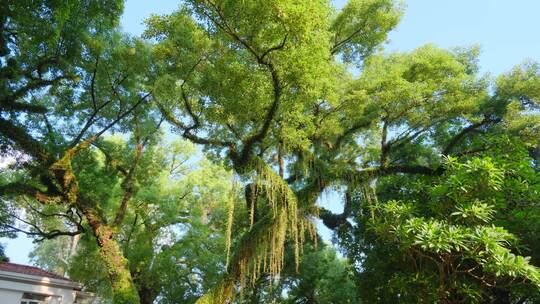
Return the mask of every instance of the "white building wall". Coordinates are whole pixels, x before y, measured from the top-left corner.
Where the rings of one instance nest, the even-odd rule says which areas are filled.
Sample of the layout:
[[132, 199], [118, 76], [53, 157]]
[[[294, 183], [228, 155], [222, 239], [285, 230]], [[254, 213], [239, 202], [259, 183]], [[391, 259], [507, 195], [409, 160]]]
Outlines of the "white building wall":
[[22, 292], [18, 291], [9, 290], [0, 288], [0, 304], [9, 304], [14, 303], [19, 304], [22, 296]]
[[0, 304], [20, 304], [21, 297], [25, 292], [51, 296], [50, 304], [74, 304], [76, 293], [73, 289], [42, 285], [38, 285], [30, 283], [18, 282], [6, 280], [0, 278]]

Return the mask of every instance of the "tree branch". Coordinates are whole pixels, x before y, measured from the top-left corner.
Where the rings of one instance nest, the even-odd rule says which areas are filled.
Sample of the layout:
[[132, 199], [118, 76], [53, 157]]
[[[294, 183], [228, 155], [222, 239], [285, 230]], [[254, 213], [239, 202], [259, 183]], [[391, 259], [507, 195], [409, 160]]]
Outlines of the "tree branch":
[[21, 88], [9, 95], [4, 97], [0, 102], [0, 109], [10, 111], [22, 111], [34, 113], [44, 113], [48, 110], [44, 107], [39, 105], [35, 105], [17, 102], [18, 99], [23, 97], [30, 91], [51, 85], [55, 84], [60, 81], [69, 78], [66, 76], [61, 76], [51, 79], [36, 79], [30, 82], [25, 86]]
[[40, 163], [44, 164], [48, 164], [52, 162], [51, 157], [44, 147], [40, 143], [27, 133], [25, 129], [18, 126], [4, 119], [0, 115], [0, 124], [1, 136], [5, 137], [12, 141], [22, 149], [26, 153], [40, 161]]
[[158, 108], [166, 120], [174, 126], [179, 129], [183, 130], [182, 136], [187, 139], [195, 143], [203, 145], [212, 145], [224, 147], [229, 147], [233, 146], [233, 143], [229, 141], [225, 141], [217, 140], [206, 138], [201, 137], [192, 133], [188, 126], [178, 119], [159, 102], [155, 101]]
[[501, 121], [501, 119], [499, 118], [491, 118], [485, 117], [483, 120], [477, 123], [472, 124], [467, 127], [463, 129], [452, 138], [447, 144], [443, 150], [442, 154], [444, 155], [448, 155], [459, 142], [465, 137], [472, 132], [481, 127], [492, 123], [497, 123]]
[[351, 214], [351, 196], [349, 192], [346, 192], [345, 194], [344, 207], [344, 211], [340, 214], [335, 214], [328, 210], [324, 208], [319, 208], [319, 218], [324, 222], [322, 223], [330, 229], [334, 230], [338, 228], [343, 225], [345, 225], [350, 228], [352, 228], [350, 224], [347, 219]]
[[[119, 209], [118, 209], [114, 220], [112, 226], [117, 227], [123, 222], [126, 212], [127, 206], [129, 201], [135, 193], [134, 181], [136, 169], [137, 169], [145, 147], [150, 139], [156, 132], [150, 132], [141, 140], [138, 134], [138, 126], [135, 133], [137, 139], [137, 143], [135, 149], [135, 156], [133, 160], [129, 170], [125, 176], [122, 186], [124, 192]], [[163, 121], [163, 117], [156, 125], [156, 131], [159, 129]]]
[[141, 104], [151, 95], [151, 92], [148, 92], [140, 97], [138, 101], [131, 107], [128, 110], [121, 114], [116, 117], [118, 118], [115, 119], [106, 126], [100, 131], [92, 136], [96, 138], [100, 136], [132, 112]]
[[0, 186], [0, 196], [9, 195], [26, 195], [32, 197], [38, 201], [42, 203], [47, 204], [53, 202], [57, 202], [62, 198], [58, 194], [54, 194], [42, 191], [38, 188], [31, 185], [26, 184], [18, 182], [14, 182]]
[[266, 60], [266, 56], [271, 52], [283, 48], [287, 39], [287, 35], [279, 45], [270, 48], [265, 51], [261, 55], [257, 49], [249, 44], [248, 42], [238, 35], [227, 22], [223, 13], [218, 6], [210, 1], [204, 1], [211, 6], [217, 15], [219, 20], [214, 17], [203, 8], [201, 11], [205, 16], [232, 38], [242, 45], [245, 49], [253, 55], [259, 64], [266, 66], [271, 75], [273, 88], [273, 101], [265, 116], [261, 129], [257, 132], [246, 139], [243, 146], [242, 150], [235, 161], [237, 165], [242, 166], [246, 163], [254, 145], [262, 140], [267, 134], [279, 107], [281, 96], [282, 87], [278, 73], [271, 61]]

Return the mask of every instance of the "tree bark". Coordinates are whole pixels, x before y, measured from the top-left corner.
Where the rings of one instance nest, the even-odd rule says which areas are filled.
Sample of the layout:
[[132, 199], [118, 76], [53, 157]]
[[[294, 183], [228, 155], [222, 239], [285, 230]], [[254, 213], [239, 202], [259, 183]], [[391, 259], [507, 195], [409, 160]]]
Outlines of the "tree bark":
[[113, 304], [137, 304], [141, 303], [137, 289], [134, 283], [128, 267], [128, 261], [124, 256], [118, 243], [113, 237], [114, 230], [104, 222], [98, 212], [83, 202], [79, 202], [79, 208], [87, 220], [95, 237], [99, 247], [100, 255], [107, 268], [108, 276], [111, 283], [113, 294]]
[[153, 304], [157, 296], [157, 292], [153, 289], [151, 287], [147, 286], [143, 283], [142, 282], [138, 289], [138, 294], [140, 299], [140, 303], [143, 304]]

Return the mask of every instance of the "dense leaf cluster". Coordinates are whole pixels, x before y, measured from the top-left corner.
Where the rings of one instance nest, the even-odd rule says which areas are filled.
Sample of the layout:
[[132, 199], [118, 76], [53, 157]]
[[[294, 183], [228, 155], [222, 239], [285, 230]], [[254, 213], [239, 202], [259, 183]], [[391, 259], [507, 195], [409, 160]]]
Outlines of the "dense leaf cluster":
[[[7, 1], [0, 3], [0, 225], [2, 237], [24, 232], [39, 241], [32, 255], [33, 262], [56, 272], [68, 274], [113, 303], [362, 303], [526, 303], [540, 300], [540, 219], [539, 198], [540, 64], [529, 61], [496, 78], [478, 73], [478, 48], [443, 49], [428, 44], [409, 52], [387, 53], [383, 47], [388, 34], [398, 23], [403, 11], [402, 4], [391, 0], [351, 0], [339, 11], [329, 1], [251, 0], [184, 0], [173, 14], [149, 17], [146, 31], [141, 39], [124, 34], [118, 28], [122, 1]], [[316, 234], [316, 218], [333, 231], [341, 257]], [[320, 206], [320, 198], [330, 191], [344, 209], [337, 214]]]

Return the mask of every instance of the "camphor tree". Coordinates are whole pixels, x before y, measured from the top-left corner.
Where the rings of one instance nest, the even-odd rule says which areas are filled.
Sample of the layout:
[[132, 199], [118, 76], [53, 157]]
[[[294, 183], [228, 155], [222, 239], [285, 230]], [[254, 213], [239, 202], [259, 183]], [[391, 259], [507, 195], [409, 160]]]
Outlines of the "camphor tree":
[[[194, 147], [185, 143], [173, 145], [157, 142], [145, 149], [138, 172], [136, 191], [130, 201], [130, 207], [126, 209], [125, 220], [117, 227], [118, 231], [114, 236], [127, 260], [141, 303], [193, 303], [205, 292], [218, 283], [223, 274], [227, 239], [242, 233], [249, 224], [245, 207], [238, 194], [239, 188], [231, 184], [230, 174], [220, 167], [205, 160], [196, 161], [190, 158]], [[316, 249], [306, 244], [299, 274], [297, 273], [292, 248], [288, 248], [284, 268], [278, 281], [267, 275], [258, 280], [260, 288], [245, 288], [244, 299], [250, 303], [256, 303], [276, 301], [286, 303], [297, 301], [316, 300], [320, 303], [333, 303], [345, 296], [349, 302], [358, 298], [350, 267], [345, 259], [337, 259], [334, 249], [320, 245]], [[59, 273], [65, 273], [99, 294], [103, 301], [114, 298], [107, 275], [107, 269], [99, 255], [99, 249], [91, 233], [81, 233], [75, 249], [73, 239], [63, 236], [41, 242], [32, 253], [33, 262], [40, 267]], [[114, 158], [116, 167], [122, 167], [131, 162], [128, 144], [118, 137], [106, 137], [100, 144], [100, 149], [92, 152], [93, 158], [77, 158], [85, 167], [78, 171], [80, 185], [92, 185], [92, 189], [83, 190], [101, 198], [100, 205], [103, 215], [115, 215], [123, 193], [120, 173], [111, 165]], [[55, 228], [66, 229], [60, 217], [49, 217], [43, 222], [43, 215], [37, 214], [34, 220], [43, 230]], [[234, 218], [232, 223], [228, 218], [232, 209]], [[340, 282], [340, 289], [333, 286], [334, 282]]]
[[[540, 67], [529, 61], [494, 80], [478, 73], [476, 48], [447, 50], [428, 45], [411, 52], [387, 54], [380, 51], [388, 32], [397, 25], [403, 9], [393, 0], [351, 0], [339, 11], [327, 1], [185, 0], [174, 14], [149, 18], [145, 42], [120, 35], [114, 28], [122, 5], [116, 1], [57, 2], [41, 1], [10, 1], [2, 3], [0, 137], [3, 152], [22, 157], [0, 177], [0, 195], [4, 204], [24, 204], [34, 215], [31, 232], [41, 239], [86, 232], [81, 245], [103, 263], [107, 284], [114, 303], [136, 303], [148, 299], [140, 294], [154, 295], [153, 276], [146, 259], [158, 259], [160, 252], [184, 252], [177, 258], [183, 262], [193, 244], [160, 251], [149, 245], [160, 238], [150, 230], [135, 230], [129, 239], [130, 224], [147, 205], [137, 208], [132, 202], [156, 188], [151, 176], [141, 176], [157, 140], [155, 132], [163, 118], [180, 136], [202, 146], [207, 156], [233, 169], [244, 189], [245, 206], [247, 229], [228, 208], [225, 243], [231, 245], [221, 269], [187, 293], [194, 298], [213, 286], [198, 302], [224, 303], [259, 283], [260, 278], [275, 278], [284, 268], [289, 257], [300, 267], [301, 250], [317, 237], [312, 220], [318, 217], [335, 232], [357, 271], [359, 293], [362, 298], [382, 302], [533, 302], [538, 296], [537, 191]], [[324, 191], [343, 188], [343, 212], [337, 215], [315, 204]], [[101, 136], [109, 130], [123, 133], [126, 144], [112, 144]], [[40, 219], [61, 211], [71, 229]], [[94, 181], [118, 186], [110, 193], [92, 185]], [[125, 243], [140, 247], [141, 257], [121, 247]], [[19, 228], [5, 221], [6, 234]], [[171, 302], [182, 297], [170, 293]], [[235, 228], [237, 239], [228, 237]]]
[[[360, 285], [377, 292], [362, 294], [367, 300], [392, 303], [396, 301], [453, 303], [458, 302], [528, 302], [538, 297], [538, 269], [534, 250], [539, 242], [534, 233], [538, 228], [537, 170], [538, 120], [537, 110], [540, 75], [537, 63], [524, 63], [495, 81], [477, 76], [475, 50], [446, 52], [429, 47], [420, 49], [409, 55], [393, 55], [378, 57], [367, 63], [362, 74], [355, 84], [358, 98], [365, 93], [357, 88], [370, 90], [378, 103], [393, 101], [394, 106], [399, 107], [402, 98], [412, 92], [422, 94], [406, 102], [406, 107], [398, 110], [399, 116], [388, 121], [385, 114], [361, 159], [376, 166], [356, 172], [368, 180], [360, 185], [351, 180], [343, 215], [327, 214], [326, 223], [337, 229], [350, 257], [363, 267], [359, 269]], [[462, 81], [450, 70], [453, 64], [461, 72]], [[353, 216], [358, 226], [353, 227], [345, 220]], [[467, 86], [452, 92], [451, 88], [458, 84]], [[531, 261], [515, 254], [532, 255]], [[436, 84], [429, 82], [441, 75]], [[450, 180], [452, 184], [443, 185], [445, 180]], [[420, 263], [413, 268], [409, 263]], [[422, 92], [432, 84], [432, 89]]]
[[[372, 52], [385, 38], [387, 32], [398, 22], [400, 11], [391, 1], [352, 2], [342, 13], [337, 14], [327, 1], [253, 1], [249, 2], [227, 1], [186, 1], [179, 11], [169, 16], [150, 18], [146, 36], [159, 41], [153, 50], [160, 75], [153, 88], [156, 101], [167, 120], [186, 138], [203, 146], [217, 157], [225, 157], [235, 172], [250, 181], [246, 189], [246, 201], [251, 211], [252, 227], [236, 245], [228, 264], [228, 274], [221, 285], [200, 300], [219, 302], [231, 297], [236, 284], [244, 286], [248, 278], [254, 279], [263, 272], [275, 275], [281, 270], [287, 236], [293, 240], [297, 257], [306, 234], [315, 235], [311, 217], [316, 214], [315, 200], [324, 181], [298, 173], [310, 168], [314, 159], [311, 154], [316, 137], [335, 136], [335, 128], [320, 127], [321, 117], [325, 124], [324, 113], [338, 104], [341, 80], [348, 77], [344, 65], [334, 60], [334, 55], [343, 54], [345, 58], [360, 60]], [[285, 176], [288, 161], [296, 167]], [[328, 123], [335, 124], [337, 117], [329, 117]]]
[[[104, 262], [115, 297], [115, 303], [135, 303], [139, 301], [125, 258], [113, 236], [115, 227], [123, 218], [124, 210], [131, 195], [133, 170], [149, 134], [155, 130], [160, 116], [150, 113], [142, 114], [150, 95], [144, 88], [150, 74], [148, 49], [141, 41], [120, 35], [115, 29], [123, 6], [121, 1], [2, 1], [1, 7], [0, 74], [0, 138], [3, 153], [22, 156], [8, 169], [3, 171], [0, 188], [1, 202], [40, 203], [39, 208], [34, 205], [37, 213], [49, 214], [47, 210], [62, 211], [66, 222], [71, 223], [71, 230], [41, 230], [37, 224], [28, 234], [47, 239], [63, 235], [75, 235], [87, 230], [91, 232]], [[124, 179], [124, 200], [118, 210], [116, 223], [107, 221], [101, 210], [101, 198], [84, 191], [92, 187], [79, 183], [78, 166], [72, 162], [91, 145], [98, 146], [100, 136], [109, 131], [123, 129], [132, 135], [132, 147], [133, 166], [126, 168]], [[16, 225], [10, 225], [6, 232], [20, 231]]]
[[[128, 263], [128, 267], [141, 303], [192, 303], [206, 290], [220, 279], [225, 259], [226, 227], [230, 203], [236, 203], [237, 189], [232, 187], [231, 175], [221, 167], [205, 159], [195, 160], [193, 145], [183, 142], [168, 143], [157, 141], [145, 148], [133, 180], [135, 190], [125, 211], [124, 218], [115, 228], [113, 237], [117, 242]], [[133, 160], [129, 152], [131, 144], [118, 137], [107, 137], [100, 143], [100, 150], [88, 150], [88, 156], [78, 158], [83, 168], [77, 171], [81, 187], [88, 186], [85, 192], [99, 198], [101, 213], [108, 222], [113, 222], [125, 195], [125, 179], [118, 169], [128, 166]], [[40, 243], [32, 253], [35, 264], [51, 270], [57, 270], [60, 264], [70, 277], [84, 283], [86, 287], [97, 292], [104, 301], [115, 298], [115, 293], [107, 276], [108, 267], [100, 256], [100, 249], [91, 233], [82, 233], [75, 251], [69, 238], [62, 237]], [[48, 225], [63, 225], [59, 217], [49, 220]]]
[[[352, 225], [349, 221], [356, 209], [379, 196], [378, 185], [397, 177], [436, 179], [448, 170], [445, 159], [452, 157], [463, 161], [492, 151], [500, 135], [520, 143], [531, 153], [530, 166], [534, 166], [537, 154], [539, 69], [535, 63], [526, 63], [495, 81], [478, 74], [477, 48], [444, 50], [428, 45], [408, 53], [385, 54], [376, 52], [386, 35], [398, 22], [402, 9], [392, 1], [350, 1], [340, 12], [333, 9], [327, 1], [210, 1], [186, 1], [175, 14], [149, 18], [146, 36], [157, 41], [153, 51], [159, 75], [154, 88], [156, 102], [163, 114], [181, 136], [201, 145], [216, 158], [224, 158], [246, 182], [246, 202], [253, 224], [244, 237], [235, 244], [223, 283], [200, 301], [220, 303], [233, 296], [236, 286], [254, 282], [262, 274], [276, 275], [281, 269], [285, 244], [290, 240], [298, 255], [307, 231], [313, 230], [310, 220], [318, 216], [329, 227], [345, 235], [353, 233], [355, 225], [376, 225], [378, 217], [390, 216], [373, 210], [374, 215]], [[506, 223], [493, 220], [498, 216], [488, 215], [482, 221], [498, 225], [502, 235], [487, 234], [485, 242], [498, 243], [497, 250], [484, 252], [486, 259], [498, 259], [497, 254], [515, 252], [504, 262], [527, 270], [508, 274], [497, 264], [476, 263], [492, 280], [489, 284], [498, 284], [510, 276], [538, 290], [537, 268], [517, 254], [520, 242], [506, 242], [514, 237], [503, 232]], [[470, 286], [476, 292], [456, 294], [455, 286], [441, 285], [434, 299], [442, 303], [461, 296], [467, 301], [487, 301], [492, 293], [483, 289], [480, 275]], [[333, 187], [344, 188], [344, 212], [336, 215], [315, 205], [316, 199], [323, 191]], [[354, 78], [348, 69], [352, 64], [360, 68], [360, 75]], [[421, 214], [426, 223], [434, 222], [433, 214]], [[459, 232], [474, 231], [467, 224]], [[483, 203], [474, 208], [491, 208]], [[374, 234], [383, 241], [384, 234]], [[357, 258], [367, 253], [359, 250]], [[519, 240], [519, 230], [513, 230]], [[414, 200], [422, 203], [422, 196]], [[358, 200], [356, 193], [364, 194]]]

